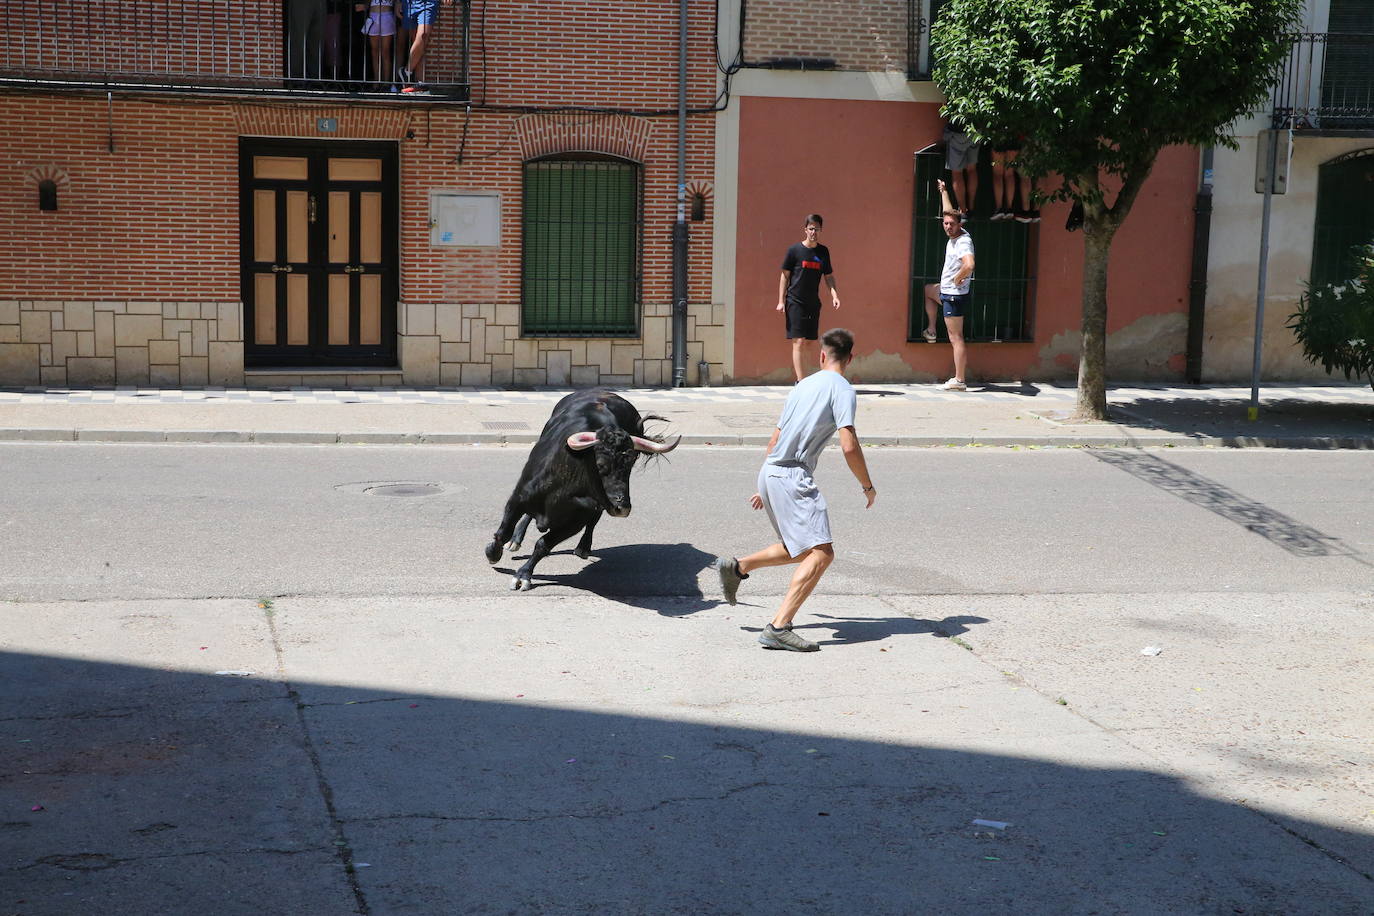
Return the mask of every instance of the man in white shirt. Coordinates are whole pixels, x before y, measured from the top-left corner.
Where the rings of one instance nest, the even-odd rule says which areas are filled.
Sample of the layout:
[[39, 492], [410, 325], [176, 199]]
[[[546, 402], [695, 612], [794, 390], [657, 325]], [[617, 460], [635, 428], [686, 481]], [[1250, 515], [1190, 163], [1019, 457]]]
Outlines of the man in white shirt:
[[963, 228], [960, 213], [952, 207], [944, 180], [936, 179], [942, 201], [942, 227], [948, 238], [940, 283], [925, 285], [925, 305], [928, 321], [923, 336], [927, 342], [934, 343], [936, 339], [937, 308], [942, 309], [953, 353], [954, 374], [942, 387], [947, 390], [966, 391], [966, 348], [963, 333], [964, 317], [971, 303], [970, 282], [974, 267], [974, 250], [971, 236]]

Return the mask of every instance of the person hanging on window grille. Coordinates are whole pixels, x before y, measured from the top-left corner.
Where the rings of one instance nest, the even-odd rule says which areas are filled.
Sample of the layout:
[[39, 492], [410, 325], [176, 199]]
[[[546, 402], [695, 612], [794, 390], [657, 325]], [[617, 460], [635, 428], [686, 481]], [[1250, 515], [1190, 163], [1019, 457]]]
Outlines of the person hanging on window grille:
[[768, 455], [758, 475], [758, 491], [748, 500], [754, 510], [765, 509], [780, 541], [742, 558], [719, 556], [715, 563], [726, 602], [734, 606], [739, 585], [754, 569], [797, 564], [781, 606], [757, 639], [765, 648], [801, 652], [817, 651], [820, 646], [793, 632], [792, 620], [835, 558], [826, 502], [812, 476], [822, 450], [837, 431], [845, 462], [862, 489], [867, 509], [873, 506], [877, 496], [854, 425], [857, 401], [855, 391], [844, 374], [852, 359], [853, 335], [846, 329], [832, 329], [822, 337], [819, 370], [792, 389], [768, 446]]
[[792, 341], [792, 363], [797, 383], [805, 377], [804, 366], [809, 362], [807, 342], [817, 340], [821, 306], [819, 288], [822, 277], [827, 281], [834, 309], [840, 308], [840, 301], [828, 248], [818, 242], [822, 226], [822, 216], [813, 213], [806, 216], [803, 240], [788, 249], [781, 266], [777, 310], [785, 312], [786, 337]]
[[953, 207], [944, 180], [937, 179], [942, 205], [942, 226], [947, 237], [944, 263], [939, 283], [927, 284], [924, 289], [925, 306], [928, 322], [923, 334], [925, 340], [930, 343], [936, 342], [937, 308], [943, 311], [946, 328], [953, 352], [954, 374], [942, 387], [947, 390], [966, 391], [966, 348], [963, 334], [964, 318], [970, 308], [971, 296], [970, 290], [974, 264], [974, 249], [971, 237], [963, 227], [959, 212]]

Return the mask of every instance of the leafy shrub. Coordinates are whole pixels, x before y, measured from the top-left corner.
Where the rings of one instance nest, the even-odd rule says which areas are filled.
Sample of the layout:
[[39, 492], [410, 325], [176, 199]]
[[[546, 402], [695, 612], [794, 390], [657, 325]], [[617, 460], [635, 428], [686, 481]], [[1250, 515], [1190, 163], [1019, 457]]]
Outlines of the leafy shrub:
[[1357, 265], [1356, 277], [1344, 283], [1317, 287], [1309, 285], [1300, 300], [1297, 311], [1290, 316], [1286, 326], [1292, 330], [1307, 359], [1314, 364], [1320, 363], [1327, 373], [1339, 368], [1347, 379], [1354, 377], [1365, 379], [1374, 387], [1374, 244], [1355, 247], [1352, 252]]

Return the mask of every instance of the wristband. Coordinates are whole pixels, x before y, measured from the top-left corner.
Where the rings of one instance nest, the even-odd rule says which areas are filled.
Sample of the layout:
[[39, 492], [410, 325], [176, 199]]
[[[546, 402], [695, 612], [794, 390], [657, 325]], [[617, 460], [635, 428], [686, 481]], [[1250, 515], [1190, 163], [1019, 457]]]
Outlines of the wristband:
[[862, 488], [862, 492], [867, 492], [874, 491], [875, 487], [871, 486], [866, 487]]

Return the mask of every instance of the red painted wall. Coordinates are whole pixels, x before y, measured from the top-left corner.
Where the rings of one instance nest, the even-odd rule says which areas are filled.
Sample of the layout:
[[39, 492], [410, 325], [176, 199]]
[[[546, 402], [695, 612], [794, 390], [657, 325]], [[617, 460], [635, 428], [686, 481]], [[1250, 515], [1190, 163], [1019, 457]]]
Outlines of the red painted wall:
[[[928, 381], [949, 376], [952, 367], [949, 346], [907, 342], [914, 152], [940, 140], [941, 122], [934, 103], [741, 97], [735, 297], [735, 382], [790, 380], [790, 349], [776, 304], [780, 263], [788, 245], [801, 240], [804, 215], [816, 211], [826, 219], [822, 240], [831, 250], [842, 301], [841, 311], [832, 311], [825, 296], [821, 328], [845, 326], [856, 335], [856, 378], [870, 380]], [[1149, 315], [1186, 312], [1197, 151], [1181, 147], [1165, 150], [1115, 241], [1109, 278], [1109, 335]], [[969, 369], [971, 378], [1025, 378], [1070, 377], [1076, 372], [1077, 356], [1057, 360], [1041, 352], [1057, 334], [1080, 327], [1082, 236], [1064, 231], [1067, 204], [1043, 206], [1039, 232], [1033, 343], [970, 344]], [[969, 224], [976, 246], [978, 221]]]

